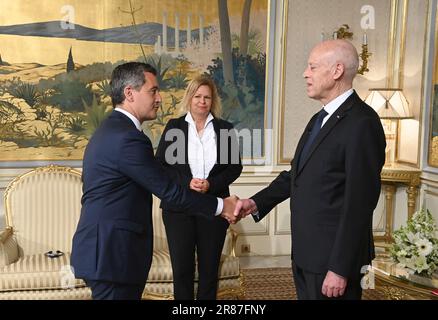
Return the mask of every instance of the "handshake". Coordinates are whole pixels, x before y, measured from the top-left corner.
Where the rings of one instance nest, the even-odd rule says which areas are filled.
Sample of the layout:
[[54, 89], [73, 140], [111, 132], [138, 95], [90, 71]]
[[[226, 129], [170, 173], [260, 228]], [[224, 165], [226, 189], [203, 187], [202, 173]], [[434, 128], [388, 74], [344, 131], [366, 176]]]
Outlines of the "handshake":
[[235, 224], [241, 219], [249, 215], [258, 211], [256, 203], [251, 199], [239, 199], [235, 194], [224, 199], [224, 203], [223, 208], [221, 215], [224, 218], [231, 224]]

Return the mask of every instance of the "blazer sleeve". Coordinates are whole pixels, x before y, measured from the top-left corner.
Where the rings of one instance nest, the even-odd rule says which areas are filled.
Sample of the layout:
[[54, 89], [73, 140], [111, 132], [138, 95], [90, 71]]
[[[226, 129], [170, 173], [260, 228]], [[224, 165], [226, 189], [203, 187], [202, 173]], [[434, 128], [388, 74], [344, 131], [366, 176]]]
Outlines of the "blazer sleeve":
[[[166, 141], [165, 137], [168, 131], [172, 129], [177, 129], [177, 124], [176, 126], [177, 120], [172, 118], [167, 124], [161, 136], [158, 147], [156, 151], [156, 157], [159, 162], [163, 165], [164, 169], [168, 174], [170, 176], [174, 178], [179, 184], [183, 186], [188, 187], [190, 183], [191, 177], [184, 174], [174, 166], [169, 164], [166, 160], [165, 154], [167, 149], [174, 141]], [[186, 152], [186, 150], [183, 151]]]
[[291, 193], [291, 187], [292, 169], [290, 170], [281, 172], [277, 178], [272, 181], [269, 186], [260, 191], [251, 197], [255, 202], [257, 206], [258, 210], [258, 214], [253, 216], [254, 220], [257, 222], [261, 220], [277, 205], [285, 200], [290, 197]]
[[121, 150], [121, 155], [119, 159], [119, 170], [124, 174], [162, 200], [176, 205], [183, 210], [199, 213], [205, 215], [214, 217], [216, 212], [218, 203], [216, 197], [191, 191], [187, 188], [182, 187], [173, 181], [164, 170], [162, 165], [155, 159], [150, 141], [147, 137], [136, 132], [128, 132], [122, 142]]
[[[227, 164], [221, 164], [226, 167], [219, 174], [208, 177], [209, 187], [208, 193], [217, 194], [223, 190], [228, 188], [240, 175], [242, 171], [243, 167], [241, 162], [241, 158], [240, 154], [239, 147], [236, 135], [233, 134], [228, 136], [228, 140], [226, 141], [228, 150], [228, 160]], [[233, 155], [238, 153], [238, 162], [233, 164]], [[233, 128], [232, 123], [227, 123], [227, 129], [232, 130]], [[223, 143], [223, 141], [220, 142]]]
[[329, 270], [347, 278], [351, 275], [357, 273], [358, 255], [367, 246], [365, 242], [369, 241], [373, 212], [378, 201], [381, 187], [381, 170], [384, 163], [386, 142], [380, 121], [376, 118], [369, 117], [357, 122], [347, 144], [345, 159], [346, 180], [343, 211], [329, 260]]

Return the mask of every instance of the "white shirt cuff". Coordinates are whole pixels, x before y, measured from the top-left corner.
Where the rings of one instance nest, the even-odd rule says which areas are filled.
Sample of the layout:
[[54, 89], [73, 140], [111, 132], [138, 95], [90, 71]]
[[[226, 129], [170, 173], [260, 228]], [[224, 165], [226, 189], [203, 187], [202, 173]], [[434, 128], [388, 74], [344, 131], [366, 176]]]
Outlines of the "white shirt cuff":
[[221, 214], [223, 210], [223, 199], [221, 198], [217, 198], [218, 202], [217, 209], [215, 215], [217, 216]]

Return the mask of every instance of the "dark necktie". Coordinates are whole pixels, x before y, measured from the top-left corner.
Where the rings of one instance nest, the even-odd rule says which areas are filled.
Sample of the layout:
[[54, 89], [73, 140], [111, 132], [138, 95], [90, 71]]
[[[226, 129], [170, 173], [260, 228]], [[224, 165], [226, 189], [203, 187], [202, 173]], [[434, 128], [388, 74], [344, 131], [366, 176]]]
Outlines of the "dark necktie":
[[298, 171], [300, 171], [302, 166], [304, 163], [307, 157], [309, 151], [315, 139], [321, 128], [321, 127], [323, 120], [328, 114], [323, 108], [318, 114], [317, 118], [312, 128], [309, 136], [300, 154], [298, 164]]

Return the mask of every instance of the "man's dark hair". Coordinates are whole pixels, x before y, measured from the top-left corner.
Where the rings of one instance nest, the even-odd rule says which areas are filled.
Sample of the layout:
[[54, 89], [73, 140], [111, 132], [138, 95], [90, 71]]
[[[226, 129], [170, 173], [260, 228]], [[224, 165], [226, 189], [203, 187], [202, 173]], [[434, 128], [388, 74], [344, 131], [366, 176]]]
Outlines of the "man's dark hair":
[[148, 72], [154, 74], [156, 77], [157, 73], [156, 70], [150, 65], [145, 63], [139, 62], [127, 62], [129, 63], [122, 64], [118, 66], [113, 70], [110, 83], [111, 89], [111, 96], [113, 107], [116, 107], [116, 105], [121, 104], [125, 99], [124, 91], [125, 87], [129, 85], [133, 87], [135, 90], [139, 90], [143, 86], [146, 81], [144, 74], [144, 72]]

